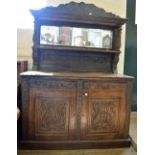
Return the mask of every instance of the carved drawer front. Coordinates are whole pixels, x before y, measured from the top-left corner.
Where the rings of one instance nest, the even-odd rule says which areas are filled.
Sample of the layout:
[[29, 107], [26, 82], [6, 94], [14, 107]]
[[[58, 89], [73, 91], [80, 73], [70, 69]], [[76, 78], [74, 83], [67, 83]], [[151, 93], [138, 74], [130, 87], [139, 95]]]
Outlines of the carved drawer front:
[[76, 120], [76, 84], [73, 82], [68, 82], [64, 81], [64, 83], [59, 81], [38, 81], [39, 85], [45, 84], [47, 82], [49, 82], [48, 87], [45, 85], [43, 86], [47, 88], [40, 87], [40, 88], [35, 87], [36, 85], [34, 84], [36, 81], [31, 85], [34, 86], [30, 89], [29, 96], [29, 112], [28, 117], [29, 115], [28, 124], [28, 133], [29, 139], [44, 140], [55, 140], [66, 139], [70, 139], [74, 138], [75, 134]]
[[105, 139], [120, 138], [124, 138], [127, 136], [126, 123], [127, 123], [126, 110], [127, 105], [126, 104], [126, 84], [109, 83], [102, 81], [98, 81], [94, 82], [85, 82], [84, 85], [82, 100], [82, 105], [81, 126], [81, 137], [84, 139]]

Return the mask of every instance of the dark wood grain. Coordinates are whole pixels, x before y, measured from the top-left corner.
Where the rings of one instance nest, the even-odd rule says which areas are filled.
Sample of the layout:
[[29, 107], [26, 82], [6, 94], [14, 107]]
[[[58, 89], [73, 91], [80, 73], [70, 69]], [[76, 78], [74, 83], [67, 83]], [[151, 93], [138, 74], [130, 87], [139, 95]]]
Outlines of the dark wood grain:
[[38, 70], [42, 70], [46, 72], [51, 72], [49, 71], [58, 72], [80, 72], [78, 71], [85, 72], [104, 72], [112, 72], [111, 62], [112, 56], [112, 54], [107, 53], [103, 55], [104, 54], [98, 53], [89, 53], [75, 52], [73, 53], [72, 51], [70, 52], [66, 50], [63, 50], [63, 52], [56, 50], [50, 49], [52, 50], [47, 50], [43, 49], [45, 50], [39, 50], [39, 59]]
[[[22, 88], [23, 92], [22, 96], [23, 104], [22, 109], [23, 133], [23, 137], [20, 143], [20, 148], [39, 149], [73, 149], [119, 147], [126, 147], [130, 146], [130, 140], [128, 135], [129, 129], [129, 123], [131, 100], [131, 89], [132, 77], [124, 75], [117, 74], [117, 64], [119, 60], [121, 41], [121, 27], [126, 21], [115, 14], [107, 12], [103, 9], [99, 8], [92, 4], [70, 2], [67, 4], [62, 4], [57, 7], [48, 7], [38, 10], [30, 10], [34, 18], [33, 53], [33, 71], [26, 72], [21, 74], [22, 78]], [[112, 47], [110, 49], [98, 48], [92, 48], [69, 46], [45, 45], [40, 45], [40, 30], [42, 25], [78, 27], [87, 28], [103, 29], [112, 31], [113, 33]]]
[[[66, 77], [59, 73], [55, 78], [53, 75], [49, 75], [49, 73], [41, 73], [45, 75], [38, 76], [31, 74], [28, 72], [22, 75], [23, 79], [24, 92], [23, 93], [23, 108], [24, 136], [27, 141], [28, 145], [32, 147], [38, 146], [44, 148], [46, 142], [44, 141], [49, 141], [49, 146], [54, 145], [55, 146], [54, 142], [61, 143], [66, 140], [71, 140], [75, 141], [75, 148], [81, 146], [80, 142], [88, 140], [92, 140], [96, 142], [101, 141], [100, 145], [104, 147], [109, 145], [104, 141], [111, 140], [107, 143], [115, 144], [114, 140], [121, 139], [128, 140], [128, 115], [130, 111], [130, 100], [128, 96], [130, 96], [130, 89], [131, 77], [125, 76], [118, 76], [117, 78], [113, 75], [109, 76], [105, 74], [100, 74], [100, 77], [95, 77], [95, 80], [91, 72], [92, 77], [87, 73], [85, 73], [85, 77], [79, 79], [78, 76], [72, 77], [72, 73]], [[65, 141], [62, 146], [67, 147], [67, 143]], [[91, 143], [87, 143], [86, 148], [92, 145]], [[79, 77], [82, 77], [83, 73], [79, 73]], [[121, 142], [117, 141], [116, 145]], [[33, 139], [33, 143], [29, 142]], [[69, 144], [69, 148], [73, 144]], [[95, 72], [94, 76], [97, 75]], [[37, 144], [39, 140], [39, 145]], [[87, 77], [89, 76], [89, 80]]]
[[[100, 24], [107, 25], [116, 26], [124, 24], [125, 20], [126, 19], [121, 18], [113, 13], [107, 12], [102, 8], [99, 8], [97, 7], [93, 4], [87, 4], [83, 2], [79, 3], [73, 2], [71, 2], [67, 4], [62, 4], [57, 7], [52, 7], [52, 6], [44, 8], [39, 11], [35, 10], [31, 10], [32, 15], [40, 20], [46, 20], [44, 21], [51, 20], [59, 21], [68, 22], [73, 22], [77, 23], [78, 22], [92, 24], [97, 24], [102, 25]], [[79, 11], [80, 10], [82, 11]]]
[[[76, 85], [72, 82], [70, 82], [64, 81], [64, 86], [62, 81], [57, 80], [51, 81], [42, 80], [36, 81], [40, 83], [38, 83], [37, 84], [35, 80], [32, 82], [36, 84], [31, 84], [30, 89], [31, 87], [29, 94], [30, 97], [29, 102], [29, 110], [30, 112], [28, 116], [29, 118], [29, 122], [28, 135], [29, 139], [33, 139], [34, 138], [37, 140], [42, 139], [40, 140], [45, 140], [72, 139], [75, 135], [75, 131], [76, 122], [75, 118], [76, 114], [76, 98], [75, 94], [76, 88]], [[71, 88], [67, 89], [67, 85], [71, 85], [70, 84], [75, 86]], [[43, 84], [48, 83], [49, 84], [42, 87], [42, 82]]]
[[20, 146], [20, 148], [25, 149], [55, 149], [53, 150], [62, 149], [87, 149], [108, 148], [118, 148], [129, 147], [131, 144], [130, 139], [115, 139], [117, 140], [112, 140], [94, 141], [62, 141], [54, 141], [56, 142], [48, 141], [21, 141]]
[[[62, 4], [57, 7], [51, 7], [53, 6], [43, 8], [39, 10], [31, 10], [31, 14], [33, 15], [34, 19], [34, 23], [33, 46], [33, 70], [38, 70], [48, 72], [66, 72], [67, 70], [73, 72], [83, 71], [92, 72], [103, 72], [112, 73], [117, 72], [117, 64], [119, 60], [120, 48], [121, 44], [120, 39], [121, 41], [121, 27], [125, 22], [126, 20], [112, 13], [107, 12], [103, 9], [97, 7], [93, 4], [78, 3], [74, 2], [71, 2], [67, 4]], [[92, 48], [68, 46], [50, 45], [52, 46], [46, 45], [40, 45], [40, 30], [42, 25], [60, 26], [79, 27], [84, 28], [105, 29], [111, 30], [113, 33], [112, 48], [107, 50], [103, 48]]]

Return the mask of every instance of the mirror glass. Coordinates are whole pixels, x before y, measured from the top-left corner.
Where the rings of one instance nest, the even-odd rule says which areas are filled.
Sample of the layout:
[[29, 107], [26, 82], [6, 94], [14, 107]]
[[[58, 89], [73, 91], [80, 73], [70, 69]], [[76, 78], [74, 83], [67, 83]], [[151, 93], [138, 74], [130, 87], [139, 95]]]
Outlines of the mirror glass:
[[40, 44], [45, 45], [59, 45], [70, 46], [89, 47], [100, 48], [104, 48], [111, 49], [112, 47], [112, 35], [113, 35], [111, 30], [94, 29], [84, 28], [68, 27], [62, 26], [64, 27], [50, 26], [43, 26], [45, 25], [41, 26], [40, 40]]

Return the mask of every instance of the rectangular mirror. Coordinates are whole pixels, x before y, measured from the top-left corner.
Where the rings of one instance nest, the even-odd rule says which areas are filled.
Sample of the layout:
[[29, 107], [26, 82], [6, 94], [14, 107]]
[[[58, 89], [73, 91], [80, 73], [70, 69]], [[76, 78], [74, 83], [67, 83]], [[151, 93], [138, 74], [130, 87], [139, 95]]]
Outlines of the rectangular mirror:
[[67, 27], [47, 26], [43, 26], [45, 25], [41, 26], [40, 40], [40, 44], [45, 45], [59, 45], [70, 46], [89, 47], [100, 48], [104, 48], [111, 49], [112, 47], [112, 40], [113, 34], [111, 30], [93, 29], [85, 28]]

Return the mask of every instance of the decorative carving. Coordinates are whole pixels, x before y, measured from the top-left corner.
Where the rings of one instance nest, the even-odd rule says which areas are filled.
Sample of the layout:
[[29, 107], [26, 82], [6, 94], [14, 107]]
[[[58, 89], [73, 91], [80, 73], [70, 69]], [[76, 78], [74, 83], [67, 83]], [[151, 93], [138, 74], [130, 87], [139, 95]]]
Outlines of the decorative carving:
[[123, 29], [119, 28], [114, 30], [114, 35], [113, 33], [114, 37], [113, 35], [114, 40], [113, 43], [113, 47], [114, 49], [119, 51], [121, 46], [121, 34], [122, 30]]
[[[104, 9], [96, 7], [94, 4], [87, 4], [83, 2], [79, 3], [71, 2], [67, 4], [62, 4], [56, 7], [51, 7], [53, 6], [43, 8], [39, 10], [31, 10], [32, 15], [34, 16], [35, 22], [34, 21], [35, 26], [33, 38], [34, 47], [33, 50], [33, 70], [39, 70], [47, 72], [64, 72], [68, 71], [70, 72], [74, 71], [83, 72], [101, 72], [112, 73], [116, 66], [116, 60], [113, 66], [113, 55], [119, 52], [120, 44], [120, 36], [119, 32], [121, 31], [120, 27], [125, 23], [125, 19], [121, 18], [113, 13], [106, 12]], [[43, 25], [59, 26], [80, 27], [100, 29], [108, 29], [113, 32], [113, 36], [112, 45], [111, 49], [108, 50], [103, 48], [81, 47], [68, 46], [50, 45], [40, 45], [40, 30]], [[59, 56], [59, 52], [64, 53], [68, 52], [69, 51], [73, 54], [63, 55]], [[47, 51], [47, 47], [50, 47], [48, 54], [44, 53]], [[80, 52], [86, 53], [87, 56], [83, 56], [85, 55]], [[80, 54], [77, 57], [76, 53]], [[95, 52], [95, 55], [90, 54]]]
[[[122, 29], [120, 28], [116, 29], [114, 31], [114, 38], [113, 36], [114, 39], [113, 44], [113, 48], [119, 51], [121, 46], [121, 33]], [[112, 57], [112, 62], [113, 60], [112, 65], [112, 71], [113, 73], [117, 73], [117, 66], [119, 59], [119, 53], [115, 53]]]
[[112, 13], [108, 12], [106, 12], [103, 8], [99, 8], [97, 7], [93, 4], [87, 4], [83, 2], [78, 3], [74, 2], [71, 2], [67, 4], [61, 4], [57, 7], [52, 7], [52, 6], [41, 9], [41, 14], [38, 13], [33, 10], [31, 10], [31, 12], [33, 15], [34, 16], [41, 16], [41, 15], [45, 17], [49, 17], [55, 15], [53, 16], [67, 15], [71, 15], [78, 16], [86, 18], [96, 17], [115, 18], [120, 18], [120, 17]]
[[[115, 141], [122, 143], [122, 139], [123, 140], [128, 138], [128, 134], [129, 112], [130, 112], [129, 105], [130, 88], [129, 83], [130, 85], [131, 80], [121, 82], [116, 80], [109, 76], [109, 78], [105, 77], [96, 77], [94, 80], [95, 74], [87, 79], [78, 79], [79, 76], [76, 77], [71, 75], [67, 80], [63, 80], [63, 74], [57, 77], [46, 76], [35, 76], [34, 74], [29, 76], [27, 75], [23, 75], [23, 107], [22, 112], [23, 122], [23, 139], [32, 149], [33, 147], [40, 148], [67, 148], [66, 146], [70, 146], [69, 148], [75, 147], [84, 148], [88, 146], [91, 147], [99, 147], [101, 143], [98, 144], [98, 142], [107, 142], [107, 145], [108, 146], [118, 145]], [[49, 82], [50, 81], [58, 83], [60, 80], [73, 83], [76, 82], [76, 87], [67, 91], [67, 89], [61, 90], [57, 89], [52, 90], [50, 86], [48, 90], [43, 85], [37, 84], [36, 87], [32, 87], [32, 83], [31, 82], [36, 80]], [[92, 83], [94, 86], [96, 82], [98, 87], [99, 85], [106, 86], [102, 89], [90, 89]], [[113, 89], [113, 91], [109, 90], [110, 87], [119, 88], [119, 86], [126, 89]], [[85, 91], [85, 82], [89, 90], [90, 91]], [[85, 141], [87, 145], [83, 146], [83, 141]], [[86, 97], [85, 92], [89, 94]], [[103, 85], [107, 83], [109, 85]], [[73, 141], [74, 145], [71, 144]], [[120, 145], [121, 146], [127, 146], [125, 145]], [[75, 80], [70, 80], [73, 78]], [[38, 141], [40, 143], [38, 146]], [[102, 145], [105, 147], [106, 145]]]
[[116, 132], [117, 130], [118, 118], [118, 113], [120, 101], [120, 98], [107, 98], [103, 99], [104, 98], [100, 99], [91, 99], [90, 102], [90, 132]]
[[109, 83], [107, 82], [106, 82], [102, 81], [104, 82], [100, 81], [93, 81], [95, 82], [91, 81], [93, 82], [85, 82], [84, 85], [85, 90], [86, 90], [90, 89], [91, 91], [95, 90], [93, 91], [98, 90], [104, 90], [102, 91], [106, 90], [110, 90], [111, 88], [111, 90], [118, 89], [116, 90], [125, 89], [126, 88], [126, 84], [122, 83], [116, 83], [112, 82], [114, 83], [110, 82]]
[[[106, 63], [110, 61], [110, 58], [108, 54], [102, 55], [103, 54], [99, 54], [99, 56], [92, 54], [88, 53], [90, 54], [89, 57], [87, 53], [83, 53], [82, 55], [78, 53], [72, 52], [70, 53], [66, 52], [60, 53], [51, 51], [46, 52], [48, 51], [42, 51], [45, 52], [40, 55], [42, 55], [41, 60], [42, 58], [42, 63], [45, 65], [55, 64], [54, 63], [61, 60], [62, 61], [66, 61], [64, 62], [70, 61], [69, 57], [73, 59], [74, 58], [76, 62], [76, 60], [77, 60], [81, 62], [86, 62], [91, 60], [93, 62], [100, 63], [104, 63], [105, 66], [106, 64]], [[49, 55], [49, 52], [52, 54], [53, 55]], [[79, 57], [79, 59], [75, 58], [78, 57]], [[73, 57], [74, 56], [75, 56], [77, 57]]]
[[55, 89], [59, 90], [72, 89], [76, 87], [76, 82], [68, 81], [68, 82], [66, 81], [58, 80], [54, 80], [50, 81], [52, 80], [49, 80], [45, 79], [47, 80], [40, 79], [36, 80], [38, 79], [31, 79], [30, 82], [30, 86], [34, 87], [47, 88]]
[[112, 69], [113, 73], [117, 73], [117, 66], [119, 59], [119, 54], [115, 54], [113, 60], [113, 64]]
[[102, 71], [108, 72], [112, 72], [111, 67], [111, 56], [109, 53], [105, 54], [104, 55], [100, 53], [96, 54], [92, 54], [87, 52], [81, 53], [83, 54], [76, 52], [65, 52], [67, 51], [60, 52], [58, 51], [56, 52], [52, 50], [50, 51], [41, 51], [40, 65], [40, 69], [42, 70], [51, 71], [73, 71], [92, 71], [97, 72], [95, 71], [104, 72]]
[[40, 96], [36, 96], [35, 109], [35, 115], [36, 129], [36, 134], [52, 134], [60, 132], [60, 133], [67, 132], [68, 127], [69, 113], [69, 99], [66, 97], [58, 97], [60, 98], [54, 97], [45, 97], [38, 95]]

